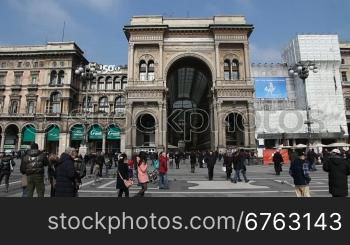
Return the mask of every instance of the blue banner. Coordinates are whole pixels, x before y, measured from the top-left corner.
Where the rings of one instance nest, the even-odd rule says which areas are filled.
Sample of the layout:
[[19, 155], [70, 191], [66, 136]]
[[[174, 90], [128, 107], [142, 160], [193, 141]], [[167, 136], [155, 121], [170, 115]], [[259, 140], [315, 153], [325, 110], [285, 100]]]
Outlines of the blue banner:
[[286, 86], [286, 78], [282, 77], [260, 77], [255, 79], [256, 98], [271, 99], [284, 99], [288, 97]]

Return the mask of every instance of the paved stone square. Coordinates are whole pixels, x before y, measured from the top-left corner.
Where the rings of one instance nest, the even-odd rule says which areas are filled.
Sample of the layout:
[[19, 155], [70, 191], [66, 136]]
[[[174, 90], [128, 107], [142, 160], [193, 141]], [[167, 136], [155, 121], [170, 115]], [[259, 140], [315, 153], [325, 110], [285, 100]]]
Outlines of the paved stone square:
[[[190, 166], [188, 161], [181, 164], [180, 169], [170, 168], [168, 174], [170, 190], [160, 190], [156, 184], [150, 184], [145, 196], [150, 197], [295, 197], [293, 182], [288, 173], [289, 166], [284, 166], [284, 170], [280, 176], [274, 175], [273, 166], [263, 166], [261, 165], [247, 166], [248, 171], [247, 173], [250, 183], [241, 182], [234, 184], [226, 180], [226, 176], [222, 169], [222, 161], [216, 164], [213, 181], [208, 181], [207, 172], [206, 168], [201, 169], [197, 167], [194, 174], [190, 172]], [[98, 183], [94, 184], [93, 178], [89, 176], [83, 179], [83, 183], [79, 192], [79, 197], [117, 197], [117, 192], [115, 186], [115, 170], [113, 167], [109, 172], [108, 176], [104, 176]], [[328, 181], [327, 174], [323, 172], [321, 166], [318, 166], [318, 171], [311, 173], [312, 179], [310, 186], [312, 197], [329, 197], [328, 188]], [[4, 193], [5, 187], [3, 183], [0, 187], [0, 196], [17, 197], [21, 197], [21, 188], [20, 175], [17, 164], [15, 172], [11, 175], [10, 182], [10, 193]], [[134, 185], [130, 190], [132, 197], [139, 191], [140, 187]], [[47, 185], [46, 192], [46, 196], [49, 197], [49, 186]]]

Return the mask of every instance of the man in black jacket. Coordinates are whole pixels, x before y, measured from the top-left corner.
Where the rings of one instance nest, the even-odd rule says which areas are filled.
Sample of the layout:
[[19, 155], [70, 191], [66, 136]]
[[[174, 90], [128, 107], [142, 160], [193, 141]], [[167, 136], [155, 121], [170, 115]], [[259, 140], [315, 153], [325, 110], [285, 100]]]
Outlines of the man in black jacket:
[[279, 150], [278, 150], [274, 153], [273, 158], [274, 166], [276, 174], [276, 175], [280, 175], [280, 172], [282, 172], [282, 167], [283, 161], [284, 161], [282, 156]]
[[2, 157], [0, 161], [0, 186], [4, 177], [5, 179], [5, 183], [6, 187], [5, 192], [8, 193], [9, 187], [9, 179], [12, 171], [15, 164], [11, 155], [6, 155]]
[[44, 197], [45, 190], [44, 177], [44, 169], [48, 164], [48, 160], [45, 154], [39, 151], [37, 143], [33, 143], [30, 149], [27, 153], [23, 158], [20, 168], [21, 173], [27, 176], [27, 182], [28, 197], [33, 197], [34, 192], [35, 188], [39, 197]]
[[329, 178], [329, 190], [330, 194], [334, 197], [347, 197], [348, 195], [348, 177], [350, 174], [350, 165], [349, 161], [342, 157], [341, 154], [340, 150], [336, 149], [334, 149], [331, 156], [325, 160], [323, 167], [324, 171], [328, 172]]
[[99, 151], [96, 157], [96, 164], [100, 165], [99, 166], [99, 176], [102, 177], [102, 171], [104, 164], [105, 166], [105, 161], [104, 154], [100, 152]]
[[214, 172], [214, 168], [216, 163], [216, 159], [217, 159], [214, 153], [212, 152], [214, 151], [210, 151], [208, 155], [206, 157], [206, 162], [208, 170], [208, 173], [209, 181], [212, 181], [213, 179]]

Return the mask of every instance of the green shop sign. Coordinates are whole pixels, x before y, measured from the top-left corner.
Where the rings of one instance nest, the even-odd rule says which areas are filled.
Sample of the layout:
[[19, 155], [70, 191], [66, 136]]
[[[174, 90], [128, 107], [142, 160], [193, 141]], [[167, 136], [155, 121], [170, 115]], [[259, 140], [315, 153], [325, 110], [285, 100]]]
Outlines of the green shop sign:
[[71, 135], [71, 140], [82, 140], [84, 136], [84, 127], [81, 125], [77, 126], [76, 126], [72, 128]]
[[36, 129], [32, 126], [27, 126], [24, 131], [22, 139], [22, 141], [26, 143], [31, 142], [35, 142], [36, 134]]
[[89, 139], [96, 140], [101, 140], [103, 139], [102, 132], [102, 128], [98, 126], [93, 126], [89, 133]]
[[61, 130], [57, 127], [52, 127], [52, 129], [51, 127], [47, 133], [47, 140], [50, 141], [59, 141], [60, 131]]
[[107, 135], [107, 139], [112, 140], [119, 140], [121, 137], [120, 132], [120, 128], [116, 127], [110, 127], [108, 130]]

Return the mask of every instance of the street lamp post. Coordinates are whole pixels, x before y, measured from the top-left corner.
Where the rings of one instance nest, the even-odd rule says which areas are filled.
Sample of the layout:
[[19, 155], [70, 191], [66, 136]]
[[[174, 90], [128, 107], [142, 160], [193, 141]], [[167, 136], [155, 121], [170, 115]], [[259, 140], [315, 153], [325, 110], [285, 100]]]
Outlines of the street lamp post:
[[79, 149], [80, 154], [85, 155], [87, 152], [88, 132], [88, 128], [89, 124], [88, 119], [88, 107], [89, 101], [88, 97], [89, 93], [89, 84], [91, 87], [91, 81], [93, 81], [97, 76], [100, 71], [98, 65], [95, 63], [90, 63], [86, 65], [81, 65], [75, 70], [75, 74], [81, 78], [81, 79], [86, 81], [85, 98], [86, 99], [82, 102], [85, 103], [84, 122], [84, 136], [82, 140], [82, 143]]
[[308, 144], [308, 148], [310, 147], [311, 141], [311, 126], [313, 123], [311, 120], [310, 115], [310, 111], [311, 109], [308, 103], [307, 91], [306, 86], [306, 80], [309, 76], [309, 72], [312, 71], [317, 74], [318, 70], [318, 69], [314, 63], [310, 61], [301, 61], [296, 64], [290, 67], [289, 71], [290, 75], [295, 76], [293, 77], [298, 77], [303, 81], [303, 85], [305, 89], [305, 93], [306, 113], [307, 119], [304, 124], [307, 124]]

